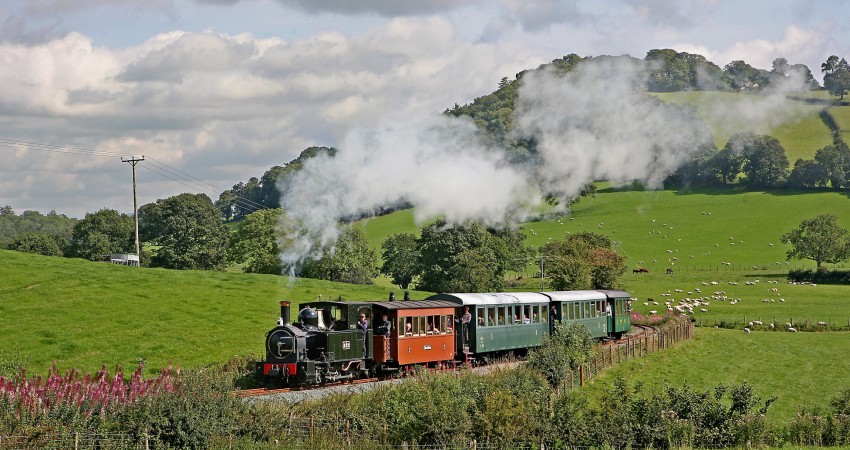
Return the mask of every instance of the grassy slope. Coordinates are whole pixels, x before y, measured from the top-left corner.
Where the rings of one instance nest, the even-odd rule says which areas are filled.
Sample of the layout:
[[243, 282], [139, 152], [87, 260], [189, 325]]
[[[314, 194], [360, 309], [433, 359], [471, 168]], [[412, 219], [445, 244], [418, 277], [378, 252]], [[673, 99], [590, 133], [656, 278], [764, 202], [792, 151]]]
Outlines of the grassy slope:
[[[184, 366], [222, 362], [235, 355], [261, 354], [264, 333], [274, 324], [279, 312], [278, 300], [286, 299], [298, 302], [313, 300], [321, 295], [326, 299], [334, 299], [341, 295], [347, 299], [384, 300], [388, 290], [378, 286], [356, 286], [306, 279], [289, 280], [278, 276], [192, 271], [173, 271], [158, 269], [137, 269], [75, 259], [44, 257], [0, 249], [0, 318], [0, 355], [10, 359], [17, 351], [35, 372], [42, 373], [55, 359], [61, 367], [75, 366], [87, 370], [121, 362], [126, 368], [143, 357], [154, 371], [171, 361]], [[419, 299], [423, 293], [413, 293]]]
[[[770, 102], [759, 96], [729, 92], [708, 92], [694, 91], [656, 94], [660, 99], [679, 104], [689, 104], [697, 107], [697, 115], [707, 122], [714, 135], [717, 148], [723, 148], [731, 135], [738, 132], [750, 131], [759, 134], [771, 134], [782, 142], [791, 165], [798, 159], [813, 159], [816, 150], [831, 143], [832, 139], [829, 130], [817, 116], [822, 106], [806, 104], [798, 101], [777, 99]], [[757, 104], [761, 110], [769, 106], [771, 111], [783, 111], [782, 119], [778, 113], [766, 114], [762, 116], [754, 112]], [[850, 106], [832, 109], [850, 109]]]
[[787, 423], [804, 407], [824, 406], [843, 389], [850, 387], [850, 359], [845, 357], [850, 351], [850, 333], [784, 333], [754, 332], [746, 335], [740, 331], [697, 328], [696, 339], [676, 347], [625, 363], [591, 382], [587, 389], [594, 395], [619, 376], [642, 383], [650, 390], [661, 389], [665, 384], [680, 387], [686, 382], [692, 387], [699, 390], [710, 389], [720, 384], [728, 385], [746, 382], [754, 386], [756, 392], [764, 400], [773, 396], [779, 397], [769, 410], [768, 417], [776, 423]]

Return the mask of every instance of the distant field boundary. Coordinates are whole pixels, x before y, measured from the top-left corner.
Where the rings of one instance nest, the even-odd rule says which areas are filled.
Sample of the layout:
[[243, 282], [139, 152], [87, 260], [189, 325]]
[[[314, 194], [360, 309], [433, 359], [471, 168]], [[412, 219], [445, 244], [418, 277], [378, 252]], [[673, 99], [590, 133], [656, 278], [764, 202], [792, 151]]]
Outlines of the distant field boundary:
[[[752, 330], [785, 332], [789, 323], [796, 331], [815, 332], [844, 331], [850, 330], [850, 316], [846, 321], [842, 320], [820, 320], [808, 318], [800, 318], [757, 315], [759, 316], [736, 316], [701, 318], [693, 318], [696, 322], [696, 326], [703, 327], [734, 328], [742, 328], [754, 322], [761, 322], [763, 325], [756, 325]], [[770, 328], [770, 323], [774, 324], [774, 329]]]

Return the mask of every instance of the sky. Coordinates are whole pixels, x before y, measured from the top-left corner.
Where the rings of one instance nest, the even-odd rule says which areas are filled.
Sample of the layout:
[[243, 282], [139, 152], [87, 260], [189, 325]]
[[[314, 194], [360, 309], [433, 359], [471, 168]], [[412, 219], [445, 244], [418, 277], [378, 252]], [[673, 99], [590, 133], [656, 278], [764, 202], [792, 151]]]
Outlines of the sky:
[[[0, 203], [21, 213], [25, 210], [52, 211], [78, 218], [106, 207], [132, 213], [132, 172], [121, 156], [145, 155], [136, 168], [139, 205], [185, 192], [205, 193], [215, 200], [222, 191], [293, 159], [308, 146], [369, 146], [357, 136], [378, 135], [394, 121], [427, 122], [455, 103], [462, 104], [493, 91], [501, 79], [571, 53], [587, 56], [628, 54], [642, 59], [649, 49], [667, 48], [701, 54], [721, 67], [737, 59], [767, 70], [776, 57], [807, 65], [820, 81], [820, 65], [832, 54], [850, 58], [850, 4], [841, 0], [806, 1], [796, 0], [417, 0], [3, 0], [0, 5]], [[418, 144], [392, 133], [395, 146], [381, 151], [400, 152]], [[397, 184], [414, 174], [395, 174]]]

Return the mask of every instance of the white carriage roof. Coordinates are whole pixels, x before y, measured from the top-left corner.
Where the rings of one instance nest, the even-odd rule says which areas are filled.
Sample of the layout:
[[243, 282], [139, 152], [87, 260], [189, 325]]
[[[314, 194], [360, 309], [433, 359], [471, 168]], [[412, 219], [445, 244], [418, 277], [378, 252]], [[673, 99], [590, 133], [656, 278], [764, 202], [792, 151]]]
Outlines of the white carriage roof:
[[576, 291], [564, 291], [546, 292], [545, 294], [553, 300], [551, 301], [559, 301], [563, 302], [589, 300], [605, 300], [607, 297], [605, 293], [600, 291], [584, 290], [580, 290]]
[[508, 293], [461, 293], [439, 294], [429, 297], [428, 300], [444, 300], [463, 305], [473, 305], [528, 304], [547, 303], [551, 300], [545, 294], [530, 292], [510, 292]]

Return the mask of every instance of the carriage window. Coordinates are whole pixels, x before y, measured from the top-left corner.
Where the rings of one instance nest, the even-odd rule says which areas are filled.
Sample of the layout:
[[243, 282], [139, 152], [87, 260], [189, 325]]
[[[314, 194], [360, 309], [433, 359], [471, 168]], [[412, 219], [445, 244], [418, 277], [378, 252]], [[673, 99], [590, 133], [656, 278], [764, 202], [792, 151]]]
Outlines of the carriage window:
[[506, 321], [506, 312], [504, 307], [497, 307], [497, 325], [505, 325]]
[[561, 314], [562, 320], [569, 320], [573, 318], [572, 307], [572, 305], [567, 303], [563, 303], [562, 305], [561, 303]]
[[525, 324], [531, 323], [532, 314], [531, 313], [531, 306], [529, 305], [524, 305], [522, 308], [523, 312], [522, 319], [522, 323]]
[[541, 305], [540, 311], [541, 321], [543, 323], [548, 323], [549, 319], [549, 306], [547, 305]]
[[494, 307], [488, 307], [487, 310], [488, 315], [487, 318], [487, 325], [490, 326], [495, 326], [496, 324], [496, 308]]
[[[514, 306], [511, 306], [507, 307], [509, 314], [509, 317], [512, 317], [513, 321], [512, 323], [515, 324], [521, 324], [521, 307], [518, 305]], [[510, 315], [511, 311], [514, 315]]]
[[[413, 325], [411, 316], [406, 318], [402, 319], [400, 317], [400, 329], [404, 329], [405, 331], [404, 332], [405, 336], [412, 336], [413, 334]], [[402, 328], [401, 321], [404, 320], [404, 323]]]
[[486, 326], [486, 309], [482, 307], [478, 307], [480, 308], [477, 308], [477, 325], [480, 327]]
[[584, 302], [582, 306], [583, 306], [583, 316], [584, 318], [588, 318], [592, 317], [591, 311], [590, 304], [589, 302]]

